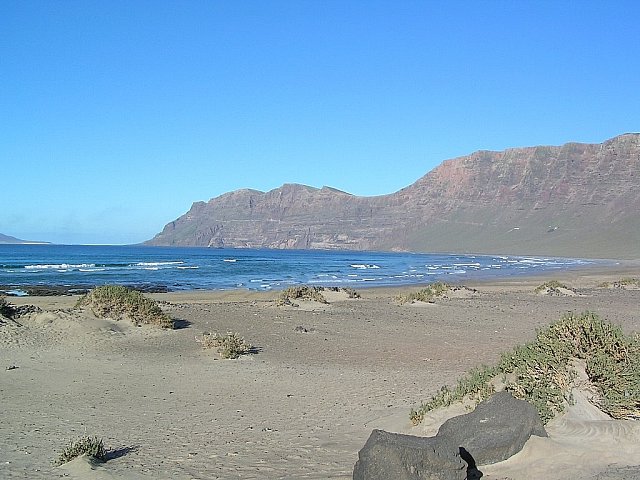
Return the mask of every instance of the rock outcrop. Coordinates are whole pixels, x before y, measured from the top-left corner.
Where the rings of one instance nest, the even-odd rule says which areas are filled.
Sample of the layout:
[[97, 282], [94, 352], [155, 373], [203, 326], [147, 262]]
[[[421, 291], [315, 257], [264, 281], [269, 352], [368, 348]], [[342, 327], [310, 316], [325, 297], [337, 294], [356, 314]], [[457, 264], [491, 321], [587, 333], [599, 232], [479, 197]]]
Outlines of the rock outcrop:
[[439, 480], [475, 479], [483, 476], [478, 466], [494, 463], [505, 460], [521, 450], [531, 435], [547, 436], [546, 432], [536, 409], [526, 401], [515, 399], [509, 392], [503, 391], [493, 395], [478, 405], [473, 412], [450, 419], [444, 423], [434, 437], [419, 437], [374, 430], [359, 454], [359, 458], [354, 467], [353, 480], [385, 480], [389, 479], [418, 480], [428, 479]]
[[319, 189], [290, 183], [266, 193], [254, 190], [241, 190], [225, 194], [206, 202], [196, 202], [186, 214], [165, 226], [162, 232], [146, 243], [153, 245], [268, 248], [388, 250], [451, 252], [538, 254], [565, 256], [640, 258], [640, 134], [624, 134], [600, 144], [569, 143], [559, 147], [536, 147], [511, 149], [500, 152], [479, 151], [470, 155], [446, 161], [413, 184], [393, 194], [374, 197], [360, 197], [327, 187]]
[[479, 405], [470, 413], [449, 419], [440, 428], [436, 436], [443, 438], [465, 450], [477, 465], [486, 465], [505, 460], [521, 450], [531, 435], [546, 437], [547, 435], [539, 415], [535, 407], [525, 401], [516, 399], [506, 390], [493, 395]]

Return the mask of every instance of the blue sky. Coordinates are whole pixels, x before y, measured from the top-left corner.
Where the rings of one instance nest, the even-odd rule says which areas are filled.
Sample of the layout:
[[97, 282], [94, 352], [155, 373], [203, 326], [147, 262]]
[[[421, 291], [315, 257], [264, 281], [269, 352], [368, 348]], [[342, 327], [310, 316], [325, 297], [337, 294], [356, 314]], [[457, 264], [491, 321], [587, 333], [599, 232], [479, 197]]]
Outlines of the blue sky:
[[417, 180], [444, 160], [482, 149], [495, 150], [521, 146], [562, 144], [569, 141], [600, 142], [622, 133], [640, 130], [640, 36], [637, 25], [640, 2], [604, 1], [307, 1], [54, 1], [6, 0], [0, 3], [0, 156], [3, 174], [0, 232], [22, 238], [67, 243], [133, 243], [147, 240], [196, 202], [244, 187], [266, 191], [293, 182], [319, 187], [327, 185], [360, 195], [379, 195], [393, 192]]

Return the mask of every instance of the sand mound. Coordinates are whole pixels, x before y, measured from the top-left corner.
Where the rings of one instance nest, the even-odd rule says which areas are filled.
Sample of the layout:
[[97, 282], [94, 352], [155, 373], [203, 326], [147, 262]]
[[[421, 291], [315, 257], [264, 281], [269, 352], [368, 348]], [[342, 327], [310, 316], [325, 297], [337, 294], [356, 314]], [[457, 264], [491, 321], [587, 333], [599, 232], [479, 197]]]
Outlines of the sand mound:
[[149, 477], [138, 475], [134, 473], [128, 472], [124, 478], [121, 474], [115, 474], [110, 471], [108, 462], [104, 463], [97, 460], [92, 457], [86, 455], [82, 455], [58, 467], [63, 472], [63, 475], [72, 478], [86, 480], [105, 480], [122, 479], [133, 480], [148, 479]]
[[510, 478], [516, 479], [533, 478], [543, 478], [551, 480], [591, 478], [612, 468], [640, 465], [640, 422], [632, 420], [613, 420], [589, 402], [590, 392], [574, 388], [573, 393], [575, 403], [568, 408], [566, 413], [551, 421], [546, 427], [548, 438], [532, 437], [525, 445], [522, 451], [505, 461], [480, 468], [487, 480]]

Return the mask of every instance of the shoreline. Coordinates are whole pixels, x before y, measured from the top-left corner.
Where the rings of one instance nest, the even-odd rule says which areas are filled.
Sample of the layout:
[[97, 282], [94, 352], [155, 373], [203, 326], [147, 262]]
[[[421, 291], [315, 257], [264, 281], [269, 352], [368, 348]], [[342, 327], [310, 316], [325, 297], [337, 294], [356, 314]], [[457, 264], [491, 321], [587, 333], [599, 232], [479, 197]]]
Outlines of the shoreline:
[[[471, 286], [492, 284], [501, 285], [517, 285], [545, 277], [556, 279], [568, 278], [572, 279], [592, 277], [621, 276], [640, 274], [640, 260], [627, 260], [601, 259], [602, 263], [598, 265], [581, 265], [549, 270], [520, 273], [512, 273], [502, 276], [494, 273], [483, 276], [473, 276], [469, 278], [438, 278], [430, 282], [419, 282], [396, 285], [374, 285], [368, 286], [366, 282], [360, 282], [356, 285], [352, 284], [337, 287], [359, 290], [403, 290], [415, 288], [423, 288], [435, 282], [442, 282], [454, 285], [464, 285]], [[47, 296], [83, 295], [99, 284], [53, 285], [0, 285], [0, 294], [10, 298], [25, 298]], [[122, 283], [122, 285], [132, 288], [146, 294], [186, 294], [198, 292], [209, 293], [239, 292], [250, 293], [261, 293], [278, 292], [287, 287], [262, 290], [243, 287], [222, 289], [208, 289], [204, 288], [184, 289], [171, 289], [167, 285], [146, 283], [142, 284], [136, 284]], [[306, 284], [313, 286], [322, 286], [314, 284]], [[334, 288], [332, 285], [324, 288]]]

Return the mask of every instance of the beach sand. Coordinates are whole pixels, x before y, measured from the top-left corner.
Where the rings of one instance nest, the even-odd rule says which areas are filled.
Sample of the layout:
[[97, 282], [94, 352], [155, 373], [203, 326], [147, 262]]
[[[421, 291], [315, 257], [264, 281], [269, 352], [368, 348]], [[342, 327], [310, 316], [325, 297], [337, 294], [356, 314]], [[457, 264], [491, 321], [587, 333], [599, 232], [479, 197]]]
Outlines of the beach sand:
[[[321, 479], [350, 479], [357, 456], [373, 428], [429, 436], [429, 425], [411, 427], [408, 411], [472, 367], [497, 362], [500, 353], [533, 338], [536, 329], [557, 320], [567, 311], [592, 311], [629, 331], [640, 331], [640, 290], [597, 288], [602, 281], [640, 275], [640, 268], [634, 265], [618, 269], [560, 273], [553, 275], [576, 289], [576, 295], [546, 296], [533, 293], [534, 288], [550, 276], [471, 285], [478, 293], [421, 305], [397, 305], [394, 295], [418, 288], [360, 290], [361, 299], [333, 296], [329, 305], [307, 303], [298, 308], [274, 306], [277, 292], [194, 292], [151, 295], [179, 322], [179, 330], [167, 331], [104, 319], [72, 309], [77, 297], [25, 297], [8, 299], [15, 305], [38, 305], [43, 311], [0, 323], [0, 398], [3, 406], [0, 427], [0, 479], [89, 478], [267, 479], [288, 478]], [[598, 474], [640, 463], [640, 421], [614, 422], [578, 401], [568, 415], [551, 423], [548, 439], [532, 438], [521, 453], [500, 464], [480, 468], [486, 479], [559, 479], [608, 478]], [[211, 350], [203, 350], [195, 338], [203, 332], [237, 332], [256, 347], [256, 353], [233, 360], [222, 360]], [[69, 442], [85, 435], [101, 437], [111, 452], [108, 462], [94, 465], [84, 457], [58, 468], [52, 463]]]

